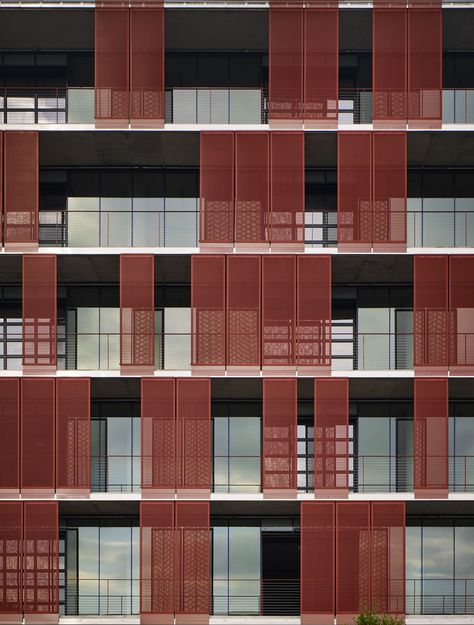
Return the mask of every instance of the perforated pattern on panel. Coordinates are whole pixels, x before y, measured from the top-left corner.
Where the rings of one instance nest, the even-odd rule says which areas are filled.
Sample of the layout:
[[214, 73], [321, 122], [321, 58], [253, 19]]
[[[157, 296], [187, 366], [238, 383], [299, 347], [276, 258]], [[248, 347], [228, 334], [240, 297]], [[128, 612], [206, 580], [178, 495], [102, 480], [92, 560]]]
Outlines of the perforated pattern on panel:
[[20, 389], [20, 379], [1, 379], [0, 385], [0, 496], [12, 497], [18, 495], [20, 486]]
[[474, 255], [450, 256], [450, 273], [449, 277], [450, 287], [450, 373], [455, 374], [474, 375]]
[[22, 540], [23, 530], [22, 525], [23, 515], [21, 502], [9, 502], [1, 501], [0, 507], [0, 622], [22, 623]]

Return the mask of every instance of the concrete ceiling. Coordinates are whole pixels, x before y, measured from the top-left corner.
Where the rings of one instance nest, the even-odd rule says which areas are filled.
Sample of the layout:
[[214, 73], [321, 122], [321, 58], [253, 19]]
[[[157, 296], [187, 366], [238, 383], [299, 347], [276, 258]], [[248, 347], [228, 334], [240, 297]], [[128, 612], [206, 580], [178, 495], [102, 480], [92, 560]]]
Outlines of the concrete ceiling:
[[450, 516], [474, 516], [474, 501], [466, 501], [447, 500], [443, 501], [406, 501], [406, 509], [407, 515], [431, 515], [436, 516], [441, 515], [449, 517]]
[[474, 166], [474, 137], [473, 133], [467, 132], [443, 132], [415, 132], [409, 133], [408, 142], [408, 167], [423, 166], [439, 166], [453, 167]]
[[383, 284], [388, 283], [411, 284], [413, 280], [413, 260], [411, 256], [405, 255], [387, 255], [377, 254], [377, 256], [355, 255], [346, 254], [333, 256], [332, 273], [333, 284], [347, 284], [354, 285], [366, 283]]

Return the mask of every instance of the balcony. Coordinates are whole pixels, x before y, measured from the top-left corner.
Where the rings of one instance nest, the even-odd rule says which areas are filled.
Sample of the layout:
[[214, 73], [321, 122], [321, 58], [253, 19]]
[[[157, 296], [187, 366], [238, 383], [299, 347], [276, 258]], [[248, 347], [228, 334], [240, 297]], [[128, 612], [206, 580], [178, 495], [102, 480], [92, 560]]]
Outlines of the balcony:
[[437, 615], [469, 615], [474, 614], [474, 578], [458, 578], [414, 579], [406, 578], [406, 614]]

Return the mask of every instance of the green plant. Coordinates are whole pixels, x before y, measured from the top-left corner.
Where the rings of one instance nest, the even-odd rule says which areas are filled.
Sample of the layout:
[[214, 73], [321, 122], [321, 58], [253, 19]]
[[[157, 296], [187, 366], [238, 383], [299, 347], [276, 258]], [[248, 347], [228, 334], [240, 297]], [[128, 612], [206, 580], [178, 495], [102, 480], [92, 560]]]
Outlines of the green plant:
[[403, 620], [399, 618], [387, 615], [381, 615], [370, 612], [366, 612], [357, 616], [354, 620], [354, 625], [403, 625]]

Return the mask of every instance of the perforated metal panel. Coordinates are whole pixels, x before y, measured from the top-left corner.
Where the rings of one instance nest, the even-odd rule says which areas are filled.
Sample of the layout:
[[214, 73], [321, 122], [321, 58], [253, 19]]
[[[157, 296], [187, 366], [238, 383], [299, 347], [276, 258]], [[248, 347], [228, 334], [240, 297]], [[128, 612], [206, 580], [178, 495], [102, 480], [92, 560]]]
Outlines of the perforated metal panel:
[[0, 380], [0, 430], [1, 434], [0, 441], [0, 496], [5, 497], [15, 497], [19, 495], [20, 483], [20, 380], [17, 378], [5, 378]]
[[22, 570], [23, 502], [9, 502], [1, 501], [0, 506], [0, 623], [22, 623]]
[[450, 266], [449, 282], [450, 289], [450, 373], [457, 375], [474, 375], [474, 255], [454, 255], [449, 258]]

